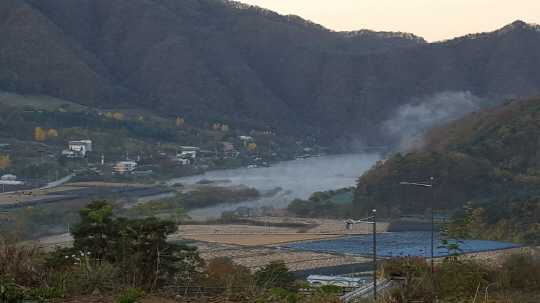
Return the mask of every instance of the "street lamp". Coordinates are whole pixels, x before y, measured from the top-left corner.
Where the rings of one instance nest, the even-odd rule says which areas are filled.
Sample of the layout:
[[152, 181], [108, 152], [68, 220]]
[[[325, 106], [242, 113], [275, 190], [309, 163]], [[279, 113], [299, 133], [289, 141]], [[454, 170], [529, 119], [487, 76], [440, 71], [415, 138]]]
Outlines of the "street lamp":
[[[346, 224], [346, 228], [347, 230], [351, 230], [353, 228], [353, 224], [358, 223], [364, 223], [373, 224], [373, 280], [374, 299], [377, 300], [377, 262], [376, 239], [376, 209], [373, 209], [373, 216], [368, 217], [358, 220], [354, 221], [356, 220], [349, 219], [345, 222]], [[373, 218], [373, 221], [365, 221], [369, 219], [370, 219]]]
[[434, 208], [433, 187], [433, 178], [432, 176], [430, 182], [419, 182], [415, 183], [409, 182], [401, 182], [398, 184], [403, 185], [411, 185], [429, 187], [431, 188], [431, 246], [430, 250], [431, 256], [431, 273], [435, 272], [434, 271]]

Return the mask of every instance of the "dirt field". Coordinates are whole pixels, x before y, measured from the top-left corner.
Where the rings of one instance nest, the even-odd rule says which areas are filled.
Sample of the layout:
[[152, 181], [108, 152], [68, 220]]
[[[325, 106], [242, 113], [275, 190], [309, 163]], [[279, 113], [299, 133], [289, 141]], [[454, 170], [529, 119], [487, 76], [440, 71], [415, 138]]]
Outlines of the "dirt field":
[[232, 244], [245, 245], [263, 245], [293, 242], [315, 240], [322, 239], [339, 237], [339, 235], [292, 234], [237, 234], [217, 235], [207, 234], [205, 235], [191, 235], [183, 236], [183, 238], [196, 240], [200, 241]]
[[31, 201], [40, 200], [46, 198], [50, 198], [57, 197], [59, 196], [50, 195], [46, 196], [38, 194], [30, 190], [26, 190], [28, 191], [22, 191], [19, 193], [12, 193], [0, 194], [0, 205], [7, 204], [15, 204], [15, 203]]
[[154, 185], [152, 184], [148, 184], [126, 183], [111, 183], [96, 181], [93, 181], [89, 182], [77, 182], [67, 183], [63, 186], [74, 187], [151, 187]]

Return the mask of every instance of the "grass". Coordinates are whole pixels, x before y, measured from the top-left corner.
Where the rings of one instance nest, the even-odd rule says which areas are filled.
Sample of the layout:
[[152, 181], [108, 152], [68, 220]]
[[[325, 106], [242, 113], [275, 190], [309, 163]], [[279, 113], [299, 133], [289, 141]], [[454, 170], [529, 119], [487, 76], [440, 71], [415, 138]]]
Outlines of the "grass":
[[105, 114], [109, 112], [113, 114], [117, 112], [122, 113], [127, 119], [138, 119], [141, 115], [147, 121], [152, 121], [160, 123], [168, 123], [172, 125], [174, 121], [170, 121], [146, 110], [137, 108], [113, 108], [101, 110], [85, 106], [72, 102], [44, 95], [24, 95], [7, 92], [0, 92], [0, 103], [12, 107], [23, 107], [27, 106], [36, 110], [48, 110], [50, 111], [63, 109], [72, 112], [81, 112], [87, 110], [93, 110]]
[[22, 95], [13, 93], [5, 92], [0, 92], [0, 103], [10, 106], [15, 107], [20, 107], [27, 106], [37, 110], [58, 110], [61, 108], [68, 109], [71, 111], [81, 111], [86, 109], [87, 107], [71, 102], [65, 100], [54, 98], [49, 96], [41, 95]]
[[87, 187], [78, 186], [80, 187], [72, 186], [59, 186], [57, 187], [45, 189], [36, 190], [32, 190], [32, 193], [36, 195], [42, 195], [49, 194], [62, 191], [69, 190], [73, 190], [85, 188]]

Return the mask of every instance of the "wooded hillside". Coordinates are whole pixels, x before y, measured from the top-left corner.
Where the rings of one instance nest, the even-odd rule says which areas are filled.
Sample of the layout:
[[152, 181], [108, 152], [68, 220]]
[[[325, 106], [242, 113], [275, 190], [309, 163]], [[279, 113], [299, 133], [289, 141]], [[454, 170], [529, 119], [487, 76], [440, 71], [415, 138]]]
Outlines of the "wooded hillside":
[[391, 156], [384, 162], [378, 162], [374, 167], [359, 178], [355, 194], [355, 207], [361, 214], [375, 207], [387, 213], [394, 209], [398, 209], [406, 214], [422, 214], [431, 207], [431, 187], [400, 185], [400, 182], [429, 182], [433, 176], [433, 195], [434, 209], [438, 211], [451, 212], [459, 209], [471, 200], [474, 212], [483, 227], [478, 229], [481, 236], [488, 238], [540, 243], [540, 235], [534, 226], [540, 217], [540, 96], [511, 101], [499, 107], [480, 110], [448, 124], [429, 131], [426, 137], [426, 145], [421, 149], [412, 151], [406, 154], [396, 154]]
[[115, 1], [97, 0], [67, 1], [13, 0], [0, 3], [0, 90], [46, 94], [97, 108], [142, 107], [168, 117], [182, 116], [202, 124], [211, 116], [230, 116], [238, 119], [262, 121], [277, 131], [294, 134], [300, 133], [331, 139], [348, 135], [368, 144], [387, 145], [390, 140], [380, 126], [383, 121], [392, 117], [401, 105], [441, 92], [452, 91], [468, 91], [483, 99], [481, 106], [537, 93], [540, 82], [540, 33], [537, 26], [516, 22], [492, 33], [473, 35], [439, 43], [427, 44], [423, 39], [410, 34], [375, 32], [364, 30], [352, 32], [334, 32], [295, 16], [281, 16], [271, 11], [234, 2], [215, 0], [121, 0]]

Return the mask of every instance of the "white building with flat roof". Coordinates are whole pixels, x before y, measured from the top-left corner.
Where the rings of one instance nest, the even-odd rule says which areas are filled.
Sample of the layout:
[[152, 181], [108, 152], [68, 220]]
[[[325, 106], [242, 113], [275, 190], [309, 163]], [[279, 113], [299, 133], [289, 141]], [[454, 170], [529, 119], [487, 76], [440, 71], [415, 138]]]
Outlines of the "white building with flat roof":
[[86, 154], [86, 152], [92, 151], [92, 141], [90, 140], [82, 140], [78, 141], [69, 141], [68, 145], [68, 149], [62, 151], [62, 155], [66, 155], [66, 156], [71, 158], [75, 157], [84, 157]]
[[337, 276], [315, 275], [310, 275], [306, 278], [311, 287], [320, 287], [326, 285], [333, 285], [343, 287], [358, 287], [364, 284], [365, 281], [361, 278], [357, 277], [347, 277]]
[[17, 181], [17, 176], [10, 174], [5, 174], [0, 177], [0, 184], [5, 185], [22, 185], [25, 183], [22, 181]]

